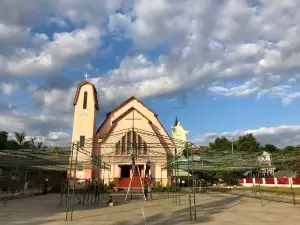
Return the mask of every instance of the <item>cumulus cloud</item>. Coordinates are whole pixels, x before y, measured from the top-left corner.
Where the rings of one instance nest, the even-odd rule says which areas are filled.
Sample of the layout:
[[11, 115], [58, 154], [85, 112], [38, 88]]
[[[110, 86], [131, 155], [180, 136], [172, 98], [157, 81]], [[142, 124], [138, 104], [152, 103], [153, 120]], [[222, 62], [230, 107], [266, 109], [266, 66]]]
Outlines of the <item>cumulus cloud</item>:
[[4, 60], [2, 67], [2, 74], [9, 74], [13, 76], [30, 76], [38, 74], [48, 74], [64, 66], [80, 59], [80, 57], [85, 56], [91, 51], [95, 49], [99, 45], [100, 39], [100, 32], [98, 28], [92, 27], [88, 27], [84, 29], [80, 29], [70, 32], [54, 33], [53, 41], [45, 43], [42, 47], [42, 51], [38, 52], [27, 49], [23, 49], [22, 55], [17, 56]]
[[[262, 92], [267, 93], [275, 91], [274, 86], [287, 82], [299, 73], [300, 66], [298, 58], [299, 52], [299, 26], [294, 22], [300, 19], [300, 8], [299, 1], [294, 0], [286, 2], [265, 0], [255, 4], [245, 0], [237, 1], [232, 0], [223, 2], [190, 0], [184, 1], [174, 1], [166, 0], [151, 2], [144, 0], [136, 2], [131, 13], [125, 14], [117, 13], [110, 15], [109, 31], [125, 33], [125, 37], [133, 40], [138, 47], [145, 48], [152, 47], [164, 43], [169, 46], [171, 50], [170, 55], [165, 57], [165, 66], [171, 68], [166, 75], [173, 75], [177, 73], [185, 77], [184, 82], [190, 81], [199, 85], [204, 83], [209, 86], [208, 90], [213, 93], [226, 96], [239, 96], [256, 95]], [[290, 92], [289, 97], [276, 94], [285, 105], [298, 97], [298, 93]], [[243, 81], [245, 84], [234, 84], [230, 88], [225, 84], [214, 85], [215, 81]], [[191, 89], [191, 84], [185, 86]], [[275, 15], [278, 20], [274, 20]], [[173, 77], [168, 79], [177, 79]]]
[[257, 139], [261, 144], [273, 144], [277, 146], [282, 148], [289, 145], [300, 145], [300, 125], [283, 125], [276, 127], [263, 127], [256, 129], [252, 130], [236, 131], [229, 132], [217, 133], [210, 132], [205, 134], [201, 137], [192, 139], [191, 141], [197, 144], [202, 145], [206, 145], [210, 142], [215, 140], [218, 137], [224, 136], [230, 140], [237, 140], [238, 137], [245, 134], [252, 133]]
[[[28, 89], [35, 107], [43, 107], [43, 109], [54, 111], [52, 115], [72, 117], [72, 101], [77, 85], [57, 75], [67, 66], [86, 65], [88, 70], [99, 71], [97, 63], [88, 64], [94, 50], [98, 50], [104, 35], [115, 36], [119, 41], [130, 40], [138, 48], [138, 53], [118, 59], [119, 66], [90, 79], [97, 89], [102, 111], [108, 111], [132, 94], [141, 99], [160, 96], [186, 93], [200, 89], [215, 95], [230, 97], [243, 97], [251, 95], [258, 98], [271, 97], [280, 99], [284, 105], [290, 104], [300, 97], [300, 91], [298, 85], [300, 78], [300, 43], [299, 38], [300, 4], [298, 0], [281, 1], [263, 0], [258, 1], [236, 0], [221, 1], [177, 0], [134, 1], [110, 0], [94, 0], [88, 1], [72, 0], [40, 1], [34, 0], [22, 1], [13, 0], [0, 2], [0, 42], [3, 43], [0, 48], [0, 77], [2, 76], [0, 90], [8, 96], [23, 85], [3, 80], [8, 76], [17, 79], [31, 77], [48, 77], [45, 85], [32, 84]], [[35, 27], [52, 23], [65, 28], [64, 32], [56, 31], [53, 36], [34, 32]], [[158, 51], [163, 46], [164, 54], [155, 59], [146, 56], [145, 49], [153, 48]], [[51, 116], [47, 116], [48, 120], [44, 119], [44, 126], [49, 123], [47, 132], [53, 129]], [[34, 118], [35, 123], [41, 123], [42, 119]], [[16, 115], [25, 120], [30, 116]], [[71, 25], [67, 30], [66, 21]], [[14, 10], [17, 4], [19, 10]], [[75, 30], [68, 30], [75, 26]]]
[[52, 116], [40, 114], [33, 114], [33, 112], [25, 113], [17, 111], [16, 106], [9, 104], [5, 102], [0, 103], [5, 107], [0, 110], [0, 124], [1, 130], [4, 130], [8, 132], [18, 132], [25, 131], [32, 135], [39, 134], [44, 135], [52, 131], [58, 131], [70, 128], [72, 123], [72, 117], [60, 115], [58, 116]]

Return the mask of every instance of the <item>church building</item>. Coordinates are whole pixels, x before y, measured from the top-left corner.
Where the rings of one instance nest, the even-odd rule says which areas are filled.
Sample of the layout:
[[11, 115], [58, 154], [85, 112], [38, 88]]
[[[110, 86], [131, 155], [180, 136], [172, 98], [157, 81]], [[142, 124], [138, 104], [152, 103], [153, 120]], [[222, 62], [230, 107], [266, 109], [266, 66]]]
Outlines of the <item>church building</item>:
[[[120, 188], [128, 188], [131, 176], [132, 178], [132, 186], [141, 186], [140, 177], [144, 178], [146, 175], [146, 164], [150, 163], [150, 171], [151, 177], [155, 182], [159, 182], [165, 185], [170, 181], [173, 171], [169, 162], [175, 156], [176, 142], [170, 136], [159, 120], [157, 114], [150, 109], [135, 97], [131, 97], [107, 114], [106, 118], [98, 129], [96, 128], [97, 116], [98, 111], [101, 110], [101, 100], [98, 104], [97, 92], [94, 85], [88, 81], [84, 81], [78, 85], [73, 103], [74, 107], [74, 115], [72, 139], [72, 143], [79, 143], [79, 150], [77, 156], [77, 162], [82, 165], [76, 171], [76, 177], [81, 179], [98, 178], [103, 179], [106, 184], [118, 180]], [[180, 132], [185, 132], [183, 136], [178, 134], [178, 128], [174, 128], [177, 124], [172, 128], [173, 135], [177, 135], [176, 137], [185, 139], [186, 132], [181, 128]], [[132, 164], [132, 155], [136, 155], [135, 162], [136, 169], [133, 175]], [[99, 165], [93, 161], [91, 155], [100, 157]], [[109, 169], [104, 167], [100, 169], [98, 166], [104, 164], [109, 166]], [[75, 157], [75, 152], [73, 149], [73, 160]]]

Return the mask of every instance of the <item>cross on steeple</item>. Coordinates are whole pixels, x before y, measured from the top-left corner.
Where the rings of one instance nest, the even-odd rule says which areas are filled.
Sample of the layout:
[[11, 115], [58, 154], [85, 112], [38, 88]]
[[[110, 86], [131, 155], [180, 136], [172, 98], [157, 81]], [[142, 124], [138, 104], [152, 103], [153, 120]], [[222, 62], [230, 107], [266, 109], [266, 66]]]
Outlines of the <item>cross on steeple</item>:
[[87, 73], [83, 76], [86, 78], [86, 82], [89, 76]]

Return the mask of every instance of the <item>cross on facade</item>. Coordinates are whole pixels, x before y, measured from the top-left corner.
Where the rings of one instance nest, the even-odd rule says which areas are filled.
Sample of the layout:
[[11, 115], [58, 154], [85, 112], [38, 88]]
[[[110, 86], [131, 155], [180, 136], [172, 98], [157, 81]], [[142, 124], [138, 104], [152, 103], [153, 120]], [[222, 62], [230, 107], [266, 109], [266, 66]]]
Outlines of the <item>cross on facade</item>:
[[[135, 118], [134, 115], [134, 109], [133, 111], [133, 115], [132, 119], [131, 118], [129, 119], [124, 119], [126, 120], [132, 120], [132, 131], [134, 132], [134, 121], [137, 120], [142, 120], [139, 118]], [[132, 147], [134, 151], [137, 151], [136, 145], [135, 141], [136, 143], [136, 140], [133, 140], [132, 143]], [[135, 153], [137, 157], [137, 152], [135, 152]], [[135, 136], [132, 137], [135, 138]]]
[[132, 120], [132, 127], [134, 131], [134, 121], [137, 120], [141, 120], [141, 118], [135, 118], [134, 115], [134, 109], [133, 111], [133, 115], [132, 119], [125, 119], [128, 120]]
[[86, 78], [86, 82], [89, 76], [87, 73], [83, 76]]

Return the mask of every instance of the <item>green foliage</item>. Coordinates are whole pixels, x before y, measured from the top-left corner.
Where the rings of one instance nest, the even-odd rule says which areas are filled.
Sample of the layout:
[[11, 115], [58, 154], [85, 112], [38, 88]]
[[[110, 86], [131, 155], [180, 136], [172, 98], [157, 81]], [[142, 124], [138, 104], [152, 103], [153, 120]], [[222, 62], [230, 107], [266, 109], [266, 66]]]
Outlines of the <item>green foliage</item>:
[[6, 149], [13, 150], [19, 149], [19, 145], [17, 141], [13, 140], [8, 140], [6, 143]]
[[263, 148], [264, 150], [270, 153], [273, 153], [279, 150], [275, 145], [271, 144], [266, 144]]
[[297, 176], [300, 176], [300, 146], [295, 146], [297, 147], [292, 146], [288, 146], [283, 149], [284, 150], [278, 151], [278, 153], [273, 156], [274, 160], [285, 159], [280, 162], [284, 165], [285, 168], [290, 170], [294, 172]]
[[23, 142], [24, 142], [26, 137], [26, 133], [24, 131], [22, 132], [14, 132], [15, 136], [16, 139], [20, 147], [22, 146]]
[[6, 145], [8, 138], [8, 133], [5, 131], [0, 131], [0, 149], [4, 149], [6, 146]]
[[218, 138], [220, 137], [216, 138], [214, 142], [210, 142], [209, 145], [209, 146], [211, 149], [222, 150], [228, 150], [232, 149], [232, 141], [230, 141], [225, 137]]
[[254, 136], [253, 134], [245, 134], [247, 135], [240, 136], [237, 141], [236, 143], [236, 147], [238, 151], [242, 151], [252, 153], [258, 152], [263, 150], [260, 145], [260, 144]]
[[295, 150], [297, 148], [293, 146], [287, 146], [282, 150], [286, 152], [291, 152]]
[[30, 149], [31, 146], [29, 141], [25, 141], [22, 146], [22, 149]]
[[45, 149], [49, 148], [42, 143], [44, 142], [34, 142], [36, 141], [36, 137], [33, 137], [28, 140], [26, 140], [26, 134], [23, 130], [23, 132], [14, 132], [16, 140], [8, 140], [8, 133], [5, 131], [0, 131], [0, 149], [16, 150], [17, 149]]

